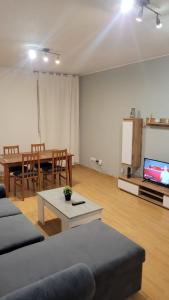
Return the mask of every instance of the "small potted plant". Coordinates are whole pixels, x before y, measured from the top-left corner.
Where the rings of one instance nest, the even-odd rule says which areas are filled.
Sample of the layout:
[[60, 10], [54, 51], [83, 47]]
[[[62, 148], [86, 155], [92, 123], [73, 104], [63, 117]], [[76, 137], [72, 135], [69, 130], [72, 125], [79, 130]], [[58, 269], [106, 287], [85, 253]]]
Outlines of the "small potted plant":
[[64, 196], [65, 194], [65, 199], [66, 201], [70, 201], [71, 199], [72, 192], [72, 188], [69, 186], [65, 186], [63, 190]]

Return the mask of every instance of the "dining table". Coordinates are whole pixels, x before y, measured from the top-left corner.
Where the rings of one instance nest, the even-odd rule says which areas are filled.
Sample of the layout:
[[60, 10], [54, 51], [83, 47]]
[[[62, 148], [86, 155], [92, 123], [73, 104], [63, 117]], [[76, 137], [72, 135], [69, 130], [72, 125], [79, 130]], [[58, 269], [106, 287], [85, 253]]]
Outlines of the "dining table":
[[[10, 167], [14, 166], [18, 166], [22, 165], [22, 154], [31, 153], [29, 152], [21, 152], [17, 154], [10, 154], [6, 155], [0, 154], [0, 165], [2, 165], [4, 169], [4, 184], [6, 189], [6, 193], [7, 195], [9, 194], [10, 186]], [[56, 150], [57, 149], [53, 149], [51, 150], [47, 150], [39, 152], [39, 154], [40, 162], [44, 162], [51, 161], [52, 159], [52, 150]], [[68, 182], [71, 187], [72, 185], [72, 158], [74, 155], [70, 153], [68, 153]]]

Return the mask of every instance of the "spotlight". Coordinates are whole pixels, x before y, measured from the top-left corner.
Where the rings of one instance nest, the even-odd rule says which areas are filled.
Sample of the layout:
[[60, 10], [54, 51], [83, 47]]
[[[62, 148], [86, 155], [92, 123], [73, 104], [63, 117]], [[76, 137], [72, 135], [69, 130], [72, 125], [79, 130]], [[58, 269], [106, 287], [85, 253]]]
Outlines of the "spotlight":
[[49, 60], [48, 56], [46, 54], [45, 56], [44, 54], [43, 59], [44, 62], [48, 62]]
[[28, 55], [31, 60], [32, 60], [36, 59], [37, 55], [36, 51], [32, 49], [31, 48], [28, 52]]
[[55, 62], [58, 66], [60, 63], [60, 55], [57, 55], [56, 58]]
[[133, 8], [134, 4], [134, 0], [122, 0], [121, 7], [122, 14], [123, 13], [127, 13]]
[[156, 17], [156, 28], [159, 29], [163, 27], [163, 25], [160, 20], [159, 14], [157, 14]]
[[138, 14], [137, 18], [136, 16], [136, 21], [138, 22], [142, 22], [143, 20], [143, 6], [142, 6], [139, 11]]

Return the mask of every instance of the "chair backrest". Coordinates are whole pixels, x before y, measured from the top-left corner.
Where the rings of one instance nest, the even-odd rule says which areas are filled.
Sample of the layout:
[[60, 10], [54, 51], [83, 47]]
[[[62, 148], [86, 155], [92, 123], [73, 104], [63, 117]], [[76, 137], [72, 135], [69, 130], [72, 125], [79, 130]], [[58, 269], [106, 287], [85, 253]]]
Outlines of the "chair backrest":
[[53, 150], [52, 153], [52, 166], [53, 172], [56, 168], [57, 169], [60, 171], [64, 170], [66, 167], [66, 171], [68, 167], [68, 154], [67, 149], [62, 149], [64, 150]]
[[31, 144], [31, 152], [36, 152], [45, 151], [45, 143], [42, 143], [38, 144]]
[[22, 154], [22, 177], [27, 178], [32, 178], [39, 177], [40, 175], [40, 165], [39, 152], [35, 152], [37, 153], [30, 153]]
[[13, 145], [9, 146], [4, 146], [3, 149], [3, 154], [6, 155], [15, 154], [19, 154], [19, 145]]

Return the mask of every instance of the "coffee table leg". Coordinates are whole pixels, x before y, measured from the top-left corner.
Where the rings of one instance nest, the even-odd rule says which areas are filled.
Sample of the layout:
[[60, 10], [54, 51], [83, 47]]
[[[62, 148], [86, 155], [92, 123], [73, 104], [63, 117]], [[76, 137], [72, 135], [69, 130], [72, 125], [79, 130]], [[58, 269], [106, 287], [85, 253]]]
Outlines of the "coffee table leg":
[[38, 221], [43, 224], [45, 223], [44, 220], [44, 203], [42, 198], [38, 196]]
[[61, 221], [61, 231], [65, 231], [71, 228], [69, 222], [70, 221], [66, 221], [68, 220], [62, 218]]

